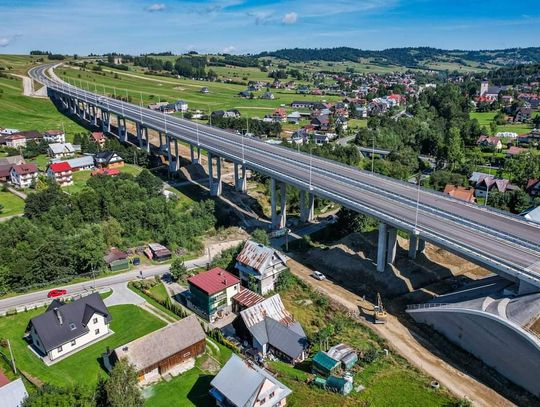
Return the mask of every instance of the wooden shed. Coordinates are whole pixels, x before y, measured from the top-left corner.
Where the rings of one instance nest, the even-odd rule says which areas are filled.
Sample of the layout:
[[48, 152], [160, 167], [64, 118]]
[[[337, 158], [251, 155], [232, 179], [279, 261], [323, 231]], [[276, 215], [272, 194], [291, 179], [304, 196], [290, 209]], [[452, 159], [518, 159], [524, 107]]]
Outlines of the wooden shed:
[[113, 360], [126, 359], [133, 365], [141, 381], [151, 381], [180, 365], [192, 361], [198, 356], [205, 352], [205, 342], [206, 336], [196, 316], [191, 315], [179, 321], [115, 349]]

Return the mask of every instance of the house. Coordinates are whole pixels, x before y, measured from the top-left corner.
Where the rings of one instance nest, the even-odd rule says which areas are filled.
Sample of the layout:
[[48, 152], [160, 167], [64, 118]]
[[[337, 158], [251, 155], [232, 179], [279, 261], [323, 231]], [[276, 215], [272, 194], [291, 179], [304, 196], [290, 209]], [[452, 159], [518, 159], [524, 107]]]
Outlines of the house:
[[507, 159], [508, 158], [512, 158], [517, 155], [524, 153], [526, 153], [528, 150], [525, 148], [523, 148], [515, 146], [511, 146], [506, 152]]
[[525, 191], [532, 197], [540, 197], [540, 180], [536, 179], [529, 179], [526, 186]]
[[54, 299], [44, 313], [31, 319], [28, 328], [28, 333], [32, 346], [45, 360], [52, 361], [75, 352], [91, 343], [95, 343], [109, 334], [109, 325], [112, 318], [99, 293], [94, 293], [71, 302], [67, 303]]
[[287, 116], [286, 110], [284, 108], [280, 107], [274, 110], [272, 114], [273, 117], [276, 117], [280, 119], [280, 121], [286, 118]]
[[330, 136], [327, 134], [316, 133], [313, 138], [315, 144], [320, 145], [328, 144], [330, 141]]
[[291, 103], [291, 107], [297, 109], [301, 108], [312, 109], [315, 103], [316, 102], [304, 101], [294, 101]]
[[514, 132], [498, 132], [497, 134], [496, 132], [496, 137], [500, 138], [504, 138], [515, 139], [518, 137], [518, 134]]
[[38, 176], [38, 167], [34, 164], [21, 164], [12, 166], [10, 170], [10, 180], [13, 185], [18, 188], [29, 188], [37, 180]]
[[339, 361], [343, 370], [351, 370], [358, 361], [358, 355], [356, 351], [350, 346], [344, 343], [340, 343], [330, 348], [326, 353], [329, 356], [333, 359]]
[[266, 299], [259, 294], [252, 291], [247, 288], [240, 286], [240, 290], [237, 294], [232, 297], [232, 310], [234, 313], [238, 313]]
[[226, 111], [222, 110], [214, 111], [211, 114], [211, 118], [236, 118], [241, 116], [240, 112], [236, 109], [230, 109]]
[[[119, 347], [113, 351], [109, 358], [109, 365], [119, 360], [126, 360], [135, 370], [140, 382], [148, 383], [157, 380], [169, 372], [177, 374], [184, 372], [194, 367], [196, 358], [204, 353], [206, 349], [206, 336], [196, 316], [192, 314], [185, 318]], [[105, 356], [105, 365], [107, 361]]]
[[19, 378], [11, 382], [0, 370], [0, 406], [5, 407], [22, 407], [25, 400], [28, 396], [23, 380]]
[[62, 187], [64, 186], [68, 186], [73, 184], [72, 172], [71, 166], [66, 162], [57, 162], [49, 165], [47, 172], [47, 176], [51, 179], [55, 181], [58, 185]]
[[103, 258], [105, 262], [108, 266], [110, 270], [114, 272], [129, 269], [130, 265], [127, 253], [115, 247], [111, 247], [108, 252]]
[[301, 114], [297, 111], [296, 111], [286, 116], [288, 117], [286, 118], [288, 123], [298, 124], [300, 122], [301, 118]]
[[11, 134], [14, 135], [22, 136], [28, 141], [34, 141], [38, 142], [43, 139], [43, 134], [35, 130], [29, 130], [27, 131], [21, 131]]
[[24, 158], [20, 154], [15, 156], [11, 156], [0, 158], [0, 182], [6, 182], [10, 181], [10, 177], [11, 169], [14, 165], [24, 164], [25, 162]]
[[188, 110], [188, 104], [186, 101], [182, 100], [177, 100], [175, 103], [175, 105], [176, 111], [181, 112], [187, 112]]
[[335, 120], [335, 125], [336, 127], [341, 126], [341, 127], [343, 130], [347, 130], [348, 126], [348, 119], [342, 116], [338, 116]]
[[275, 98], [274, 94], [270, 92], [264, 92], [260, 97], [261, 99], [274, 100]]
[[358, 118], [367, 118], [368, 116], [368, 109], [366, 106], [360, 105], [354, 105], [355, 112], [355, 116]]
[[333, 358], [323, 351], [318, 351], [315, 355], [312, 360], [312, 373], [321, 375], [326, 377], [339, 371], [341, 365], [339, 361]]
[[0, 182], [6, 182], [10, 181], [10, 174], [12, 166], [12, 165], [9, 164], [5, 165], [0, 164]]
[[250, 98], [254, 95], [253, 94], [251, 91], [247, 90], [237, 93], [239, 94], [237, 95], [243, 98]]
[[458, 185], [447, 184], [444, 189], [443, 193], [453, 197], [464, 201], [474, 203], [476, 198], [474, 196], [475, 192], [474, 188], [458, 186]]
[[220, 268], [215, 268], [200, 273], [188, 278], [189, 295], [187, 301], [188, 306], [203, 317], [211, 322], [231, 312], [232, 308], [232, 299], [236, 294], [240, 292], [240, 280], [230, 273]]
[[43, 138], [46, 142], [53, 143], [65, 143], [65, 135], [64, 131], [58, 130], [48, 130], [43, 134]]
[[296, 144], [300, 144], [307, 143], [309, 139], [309, 135], [305, 129], [301, 129], [299, 130], [294, 132], [291, 137], [292, 142]]
[[475, 197], [485, 197], [488, 195], [488, 191], [490, 192], [493, 190], [503, 193], [511, 189], [515, 189], [515, 187], [510, 185], [509, 180], [505, 179], [497, 179], [492, 176], [485, 176], [480, 178], [477, 182], [475, 186]]
[[244, 286], [250, 287], [250, 278], [256, 279], [256, 288], [251, 288], [255, 291], [264, 294], [275, 289], [275, 283], [282, 272], [288, 269], [285, 256], [277, 250], [252, 241], [248, 240], [241, 251], [236, 258], [236, 262], [235, 266], [239, 271], [240, 278]]
[[54, 159], [59, 159], [75, 155], [76, 152], [80, 151], [80, 146], [76, 146], [69, 143], [51, 143], [48, 147], [48, 155]]
[[124, 159], [117, 154], [113, 151], [103, 151], [95, 154], [94, 159], [95, 166], [98, 168], [105, 168], [110, 169], [124, 167]]
[[502, 144], [499, 138], [494, 136], [491, 136], [481, 135], [478, 139], [476, 143], [478, 146], [492, 148], [498, 150], [502, 149]]
[[94, 160], [93, 156], [89, 155], [85, 156], [83, 156], [71, 159], [65, 160], [70, 166], [73, 172], [85, 170], [90, 170], [94, 168]]
[[530, 120], [531, 118], [531, 108], [529, 107], [520, 107], [516, 112], [514, 116], [514, 122], [526, 122]]
[[7, 148], [8, 147], [17, 149], [26, 147], [27, 141], [26, 137], [20, 134], [14, 134], [12, 135], [6, 136], [4, 139]]
[[293, 392], [280, 382], [266, 370], [260, 367], [248, 360], [244, 360], [233, 353], [231, 357], [219, 372], [212, 380], [210, 394], [216, 401], [216, 405], [220, 407], [282, 407], [286, 405], [286, 398]]
[[321, 115], [312, 119], [310, 123], [311, 124], [316, 128], [314, 129], [323, 130], [328, 130], [330, 126], [330, 119], [328, 115]]
[[296, 93], [301, 94], [308, 94], [310, 92], [310, 88], [308, 86], [302, 85], [297, 88]]
[[96, 144], [101, 148], [102, 148], [105, 146], [106, 138], [103, 132], [92, 132], [90, 138], [91, 141]]
[[4, 136], [13, 134], [21, 132], [19, 131], [21, 130], [10, 128], [0, 128], [0, 136]]
[[166, 261], [171, 259], [172, 255], [171, 251], [166, 247], [158, 243], [148, 243], [148, 248], [144, 250], [144, 254], [145, 253], [149, 259], [156, 261]]
[[240, 312], [240, 317], [235, 322], [235, 328], [238, 335], [249, 343], [263, 357], [272, 354], [277, 357], [288, 363], [295, 364], [305, 360], [308, 343], [307, 338], [303, 329], [299, 322], [295, 321], [291, 314], [286, 310], [279, 294], [276, 294]]

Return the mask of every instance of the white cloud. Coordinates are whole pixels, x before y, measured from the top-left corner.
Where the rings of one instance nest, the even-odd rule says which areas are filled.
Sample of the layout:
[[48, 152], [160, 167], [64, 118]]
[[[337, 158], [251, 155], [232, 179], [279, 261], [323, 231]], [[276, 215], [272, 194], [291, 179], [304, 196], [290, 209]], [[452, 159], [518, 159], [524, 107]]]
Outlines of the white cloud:
[[298, 14], [295, 12], [291, 12], [286, 14], [285, 14], [282, 19], [282, 23], [285, 24], [289, 25], [290, 24], [295, 24], [298, 20]]
[[10, 44], [11, 40], [11, 38], [7, 37], [0, 37], [0, 47], [5, 47]]
[[164, 3], [154, 3], [146, 8], [147, 11], [152, 12], [157, 12], [165, 10], [166, 7]]
[[226, 47], [222, 49], [222, 53], [229, 54], [235, 51], [236, 49], [235, 47], [231, 45], [231, 46]]

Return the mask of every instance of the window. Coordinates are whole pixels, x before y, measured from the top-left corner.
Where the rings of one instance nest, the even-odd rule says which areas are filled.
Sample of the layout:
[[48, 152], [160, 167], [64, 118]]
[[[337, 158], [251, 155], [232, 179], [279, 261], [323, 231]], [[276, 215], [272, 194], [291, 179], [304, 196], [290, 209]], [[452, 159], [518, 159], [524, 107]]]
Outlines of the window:
[[266, 402], [266, 398], [261, 398], [263, 399], [259, 400], [261, 405], [262, 405]]
[[75, 346], [76, 344], [76, 340], [72, 340], [71, 342], [71, 346]]
[[63, 351], [63, 350], [62, 346], [61, 346], [57, 348], [57, 350], [59, 353]]
[[95, 335], [98, 335], [100, 332], [100, 330], [98, 329], [95, 330]]
[[93, 319], [93, 323], [96, 324], [98, 323], [98, 318], [96, 317], [94, 318]]
[[269, 399], [270, 399], [274, 397], [275, 393], [273, 390], [269, 395]]
[[75, 323], [70, 323], [69, 326], [70, 330], [72, 331], [76, 329], [76, 327]]

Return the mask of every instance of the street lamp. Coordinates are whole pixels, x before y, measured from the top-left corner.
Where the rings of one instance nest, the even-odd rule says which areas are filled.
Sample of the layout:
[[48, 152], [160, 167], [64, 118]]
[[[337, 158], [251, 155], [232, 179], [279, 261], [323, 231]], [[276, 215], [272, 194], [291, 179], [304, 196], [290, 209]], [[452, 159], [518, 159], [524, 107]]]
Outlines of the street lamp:
[[416, 235], [420, 234], [419, 233], [417, 228], [418, 224], [419, 209], [420, 191], [421, 178], [421, 174], [420, 173], [417, 179], [417, 194], [416, 207], [415, 222], [413, 232]]
[[196, 122], [196, 132], [197, 142], [197, 146], [200, 147], [199, 132], [199, 124], [200, 123]]
[[310, 145], [310, 153], [309, 170], [309, 190], [312, 191], [313, 191], [312, 180], [312, 148]]
[[145, 123], [143, 122], [142, 105], [143, 105], [142, 90], [140, 93], [140, 116], [141, 124]]

